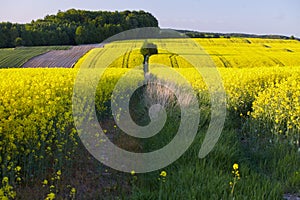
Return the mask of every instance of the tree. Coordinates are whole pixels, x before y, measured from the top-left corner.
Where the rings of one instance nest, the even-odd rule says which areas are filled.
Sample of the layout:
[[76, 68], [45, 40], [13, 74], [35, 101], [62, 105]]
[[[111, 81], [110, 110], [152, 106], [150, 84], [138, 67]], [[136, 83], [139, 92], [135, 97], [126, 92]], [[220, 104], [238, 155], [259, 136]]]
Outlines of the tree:
[[82, 44], [84, 43], [86, 39], [85, 36], [85, 32], [84, 27], [80, 26], [78, 26], [75, 32], [75, 38], [76, 44]]
[[151, 26], [152, 27], [158, 27], [157, 19], [149, 13], [142, 11], [138, 12], [132, 11], [115, 12], [103, 11], [90, 11], [71, 9], [64, 12], [60, 11], [55, 15], [48, 15], [43, 18], [45, 19], [32, 20], [31, 23], [23, 24], [13, 24], [9, 22], [4, 22], [0, 23], [0, 47], [14, 47], [16, 43], [15, 39], [19, 37], [23, 39], [22, 43], [18, 38], [18, 45], [20, 44], [28, 46], [35, 45], [71, 45], [89, 43], [98, 43], [113, 35], [132, 28], [145, 27]]
[[139, 22], [137, 16], [133, 15], [135, 14], [131, 14], [127, 16], [126, 19], [126, 24], [128, 29], [132, 29], [135, 28], [140, 27], [139, 24]]
[[157, 45], [156, 45], [153, 43], [148, 43], [148, 41], [146, 40], [140, 50], [141, 54], [144, 56], [144, 60], [143, 64], [144, 68], [144, 72], [146, 75], [149, 71], [148, 64], [149, 58], [151, 55], [158, 54], [158, 52]]
[[157, 45], [156, 45], [153, 43], [148, 43], [148, 41], [145, 41], [140, 51], [143, 56], [146, 57], [146, 56], [150, 57], [151, 55], [158, 54], [158, 52]]
[[16, 47], [23, 46], [24, 43], [22, 38], [21, 37], [17, 37], [15, 40], [15, 45]]

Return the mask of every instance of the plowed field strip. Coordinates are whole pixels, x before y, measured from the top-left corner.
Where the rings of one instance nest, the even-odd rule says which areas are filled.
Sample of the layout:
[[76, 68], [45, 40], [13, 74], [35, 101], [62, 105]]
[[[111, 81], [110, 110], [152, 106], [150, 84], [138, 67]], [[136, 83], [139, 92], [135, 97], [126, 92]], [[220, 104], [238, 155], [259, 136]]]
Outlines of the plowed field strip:
[[35, 57], [31, 59], [22, 66], [24, 68], [72, 68], [78, 59], [90, 50], [96, 47], [101, 47], [104, 45], [100, 44], [96, 44], [94, 45], [87, 45], [75, 46], [73, 47], [69, 50], [57, 50], [51, 51], [41, 55]]

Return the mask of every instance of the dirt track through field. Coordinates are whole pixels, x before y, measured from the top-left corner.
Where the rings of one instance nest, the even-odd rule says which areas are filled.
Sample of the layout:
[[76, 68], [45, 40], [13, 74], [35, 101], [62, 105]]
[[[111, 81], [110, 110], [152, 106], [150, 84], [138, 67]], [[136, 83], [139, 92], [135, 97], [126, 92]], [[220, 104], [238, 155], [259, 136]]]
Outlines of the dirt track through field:
[[85, 45], [75, 46], [68, 50], [56, 50], [50, 51], [46, 53], [35, 57], [31, 59], [22, 66], [24, 68], [72, 68], [78, 59], [81, 57], [90, 50], [94, 48], [99, 48], [105, 46], [102, 44], [94, 44], [92, 45]]

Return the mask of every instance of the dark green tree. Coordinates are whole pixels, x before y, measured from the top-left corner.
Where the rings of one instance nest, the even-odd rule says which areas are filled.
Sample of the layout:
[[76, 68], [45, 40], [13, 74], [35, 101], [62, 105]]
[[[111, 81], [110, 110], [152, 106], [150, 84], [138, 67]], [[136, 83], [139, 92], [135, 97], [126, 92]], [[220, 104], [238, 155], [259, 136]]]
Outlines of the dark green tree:
[[154, 43], [150, 43], [146, 40], [143, 44], [143, 45], [140, 50], [141, 53], [144, 57], [143, 66], [144, 70], [144, 74], [147, 74], [149, 71], [149, 67], [148, 65], [150, 56], [156, 54], [158, 54], [157, 44], [156, 46]]
[[14, 24], [7, 22], [0, 23], [0, 47], [14, 47], [16, 44], [16, 38], [20, 37], [23, 41], [23, 45], [29, 46], [34, 45], [34, 46], [41, 45], [70, 45], [90, 43], [97, 43], [101, 42], [107, 38], [126, 30], [141, 27], [158, 27], [158, 22], [156, 18], [149, 13], [142, 11], [124, 11], [120, 12], [116, 11], [115, 12], [103, 11], [90, 11], [71, 9], [66, 11], [60, 11], [55, 15], [48, 15], [44, 17], [44, 19], [33, 20], [29, 23], [25, 24]]
[[157, 44], [156, 46], [154, 43], [150, 43], [147, 41], [146, 40], [143, 44], [143, 45], [140, 50], [141, 54], [145, 57], [148, 56], [150, 57], [151, 55], [158, 54]]
[[22, 38], [21, 37], [17, 37], [15, 40], [15, 45], [16, 47], [23, 46], [24, 43]]
[[86, 40], [86, 34], [85, 30], [83, 26], [78, 26], [75, 32], [75, 38], [76, 44], [84, 44], [84, 43]]

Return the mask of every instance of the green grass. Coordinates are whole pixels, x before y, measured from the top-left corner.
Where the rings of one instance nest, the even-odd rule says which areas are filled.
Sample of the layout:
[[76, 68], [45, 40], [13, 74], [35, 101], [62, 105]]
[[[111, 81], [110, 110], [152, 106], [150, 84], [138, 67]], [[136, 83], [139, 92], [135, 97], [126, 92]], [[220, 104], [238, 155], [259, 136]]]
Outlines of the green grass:
[[46, 46], [44, 47], [28, 47], [10, 48], [0, 49], [0, 68], [18, 68], [20, 67], [26, 62], [30, 59], [34, 57], [52, 50], [65, 50], [71, 48], [67, 46]]
[[[194, 143], [184, 155], [174, 163], [164, 169], [147, 174], [137, 175], [137, 180], [133, 188], [132, 195], [129, 199], [227, 199], [282, 199], [284, 193], [295, 193], [299, 192], [300, 177], [297, 173], [300, 165], [299, 154], [291, 146], [276, 144], [267, 145], [259, 144], [259, 151], [252, 151], [253, 146], [257, 147], [258, 145], [250, 142], [246, 145], [242, 142], [241, 137], [233, 127], [229, 127], [225, 128], [219, 141], [214, 149], [208, 156], [203, 159], [198, 159], [198, 154], [205, 132], [204, 126], [198, 133]], [[233, 195], [231, 195], [230, 181], [233, 181], [232, 165], [238, 162], [241, 178], [237, 183]], [[162, 182], [158, 179], [161, 170], [165, 170], [167, 173], [166, 181]], [[167, 133], [174, 133], [174, 126], [169, 124]], [[162, 142], [166, 138], [159, 138], [162, 140], [155, 140]], [[226, 124], [232, 124], [228, 120]], [[157, 146], [162, 146], [158, 143]], [[154, 143], [152, 143], [151, 149]]]

